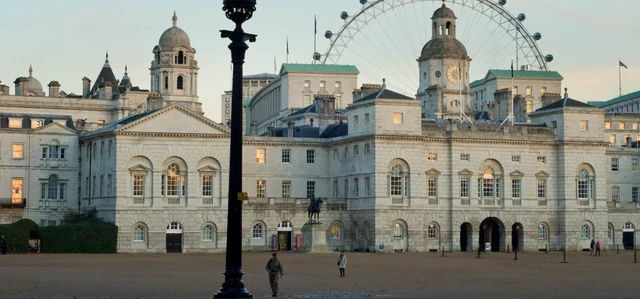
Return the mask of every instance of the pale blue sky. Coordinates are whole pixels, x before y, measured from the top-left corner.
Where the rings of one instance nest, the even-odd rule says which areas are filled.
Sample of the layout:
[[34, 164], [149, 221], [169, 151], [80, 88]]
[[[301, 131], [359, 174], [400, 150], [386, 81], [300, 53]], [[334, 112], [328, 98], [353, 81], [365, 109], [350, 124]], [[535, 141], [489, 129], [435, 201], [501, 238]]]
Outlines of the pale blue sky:
[[[219, 29], [232, 29], [233, 23], [224, 17], [221, 1], [199, 0], [172, 1], [158, 0], [81, 1], [77, 0], [55, 1], [33, 0], [28, 2], [6, 1], [2, 4], [0, 51], [0, 80], [14, 91], [13, 80], [20, 76], [26, 76], [29, 65], [33, 65], [34, 76], [40, 80], [46, 92], [48, 82], [57, 79], [67, 93], [81, 93], [81, 78], [86, 76], [94, 80], [102, 67], [105, 50], [109, 51], [111, 65], [117, 77], [121, 78], [126, 62], [134, 85], [149, 89], [149, 66], [153, 57], [151, 52], [163, 31], [171, 26], [171, 17], [174, 10], [178, 13], [178, 25], [189, 34], [192, 45], [197, 51], [196, 58], [199, 62], [199, 94], [207, 117], [220, 122], [220, 95], [230, 87], [230, 77], [228, 41], [220, 38]], [[583, 101], [606, 100], [618, 95], [618, 57], [630, 68], [622, 70], [623, 94], [640, 89], [640, 0], [509, 0], [505, 8], [515, 15], [521, 12], [526, 13], [525, 27], [531, 32], [542, 32], [543, 38], [538, 44], [544, 53], [552, 53], [556, 59], [548, 66], [564, 75], [563, 86], [569, 88], [570, 97]], [[324, 53], [329, 43], [322, 35], [326, 28], [336, 32], [344, 22], [338, 16], [343, 10], [353, 14], [362, 6], [356, 0], [259, 0], [255, 17], [244, 24], [245, 31], [258, 34], [257, 42], [250, 44], [245, 65], [245, 74], [273, 72], [275, 54], [278, 65], [285, 61], [285, 40], [288, 35], [290, 52], [289, 62], [309, 63], [313, 50], [313, 15], [318, 15], [318, 51]], [[358, 83], [379, 83], [370, 81], [382, 76], [392, 83], [393, 76], [379, 72], [361, 76]], [[401, 36], [402, 25], [379, 34], [383, 39], [391, 33]], [[470, 51], [474, 64], [483, 54]], [[484, 68], [509, 68], [508, 64], [488, 65]], [[459, 15], [460, 26], [465, 18], [469, 22], [470, 15]], [[374, 69], [365, 65], [360, 67], [361, 71]], [[379, 64], [392, 64], [390, 59]], [[432, 9], [424, 17], [429, 19]], [[417, 62], [414, 70], [418, 76]], [[479, 79], [472, 74], [471, 80]], [[415, 43], [425, 44], [426, 40]]]

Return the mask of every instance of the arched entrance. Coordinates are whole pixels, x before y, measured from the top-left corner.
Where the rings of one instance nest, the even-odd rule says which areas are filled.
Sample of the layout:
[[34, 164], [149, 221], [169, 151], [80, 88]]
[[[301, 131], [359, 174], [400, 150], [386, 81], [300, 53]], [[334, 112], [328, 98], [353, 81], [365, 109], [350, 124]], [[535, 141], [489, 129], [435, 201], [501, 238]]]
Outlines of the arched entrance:
[[497, 252], [504, 251], [505, 247], [504, 228], [504, 224], [497, 218], [493, 217], [489, 217], [482, 221], [480, 225], [479, 232], [479, 244], [480, 248], [486, 249], [490, 248], [490, 251]]
[[469, 251], [473, 251], [472, 244], [472, 227], [470, 223], [466, 222], [460, 226], [460, 245], [461, 251], [465, 252]]
[[183, 229], [182, 225], [178, 222], [172, 222], [167, 226], [166, 233], [166, 253], [182, 253]]
[[404, 220], [399, 219], [393, 222], [392, 229], [392, 244], [394, 252], [408, 252], [408, 226]]
[[625, 250], [634, 249], [635, 247], [635, 226], [630, 222], [626, 222], [623, 227], [623, 246]]
[[292, 225], [290, 221], [285, 220], [278, 224], [278, 250], [283, 251], [291, 251], [292, 239]]
[[523, 251], [524, 247], [524, 240], [523, 227], [521, 223], [514, 223], [512, 227], [512, 237], [511, 248], [515, 251]]

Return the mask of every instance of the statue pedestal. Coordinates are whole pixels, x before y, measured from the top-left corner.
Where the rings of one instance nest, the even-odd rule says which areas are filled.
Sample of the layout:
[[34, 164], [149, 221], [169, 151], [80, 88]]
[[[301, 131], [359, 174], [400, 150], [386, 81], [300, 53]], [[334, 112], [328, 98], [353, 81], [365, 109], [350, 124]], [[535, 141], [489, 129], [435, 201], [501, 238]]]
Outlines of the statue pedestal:
[[327, 240], [326, 235], [326, 227], [320, 223], [305, 223], [301, 229], [302, 235], [302, 245], [300, 251], [304, 252], [317, 253], [321, 252], [324, 253], [328, 252]]

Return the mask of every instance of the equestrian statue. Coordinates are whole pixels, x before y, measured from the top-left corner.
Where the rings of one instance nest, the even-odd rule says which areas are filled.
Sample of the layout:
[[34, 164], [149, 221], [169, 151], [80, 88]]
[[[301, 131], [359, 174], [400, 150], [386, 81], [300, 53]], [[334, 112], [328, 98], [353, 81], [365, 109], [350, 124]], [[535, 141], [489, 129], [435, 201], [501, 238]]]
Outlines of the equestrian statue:
[[[307, 210], [308, 210], [308, 223], [320, 223], [319, 221], [320, 205], [324, 202], [322, 198], [313, 196], [310, 199], [310, 203]], [[314, 218], [315, 215], [315, 220]]]

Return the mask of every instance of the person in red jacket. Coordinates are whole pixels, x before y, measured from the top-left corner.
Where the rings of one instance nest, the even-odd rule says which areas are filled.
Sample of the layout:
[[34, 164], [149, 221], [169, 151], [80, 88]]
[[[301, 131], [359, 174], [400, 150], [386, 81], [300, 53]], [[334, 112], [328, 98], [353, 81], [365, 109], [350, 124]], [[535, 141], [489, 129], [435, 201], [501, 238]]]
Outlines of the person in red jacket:
[[601, 255], [601, 246], [599, 240], [596, 244], [596, 255], [599, 256]]

